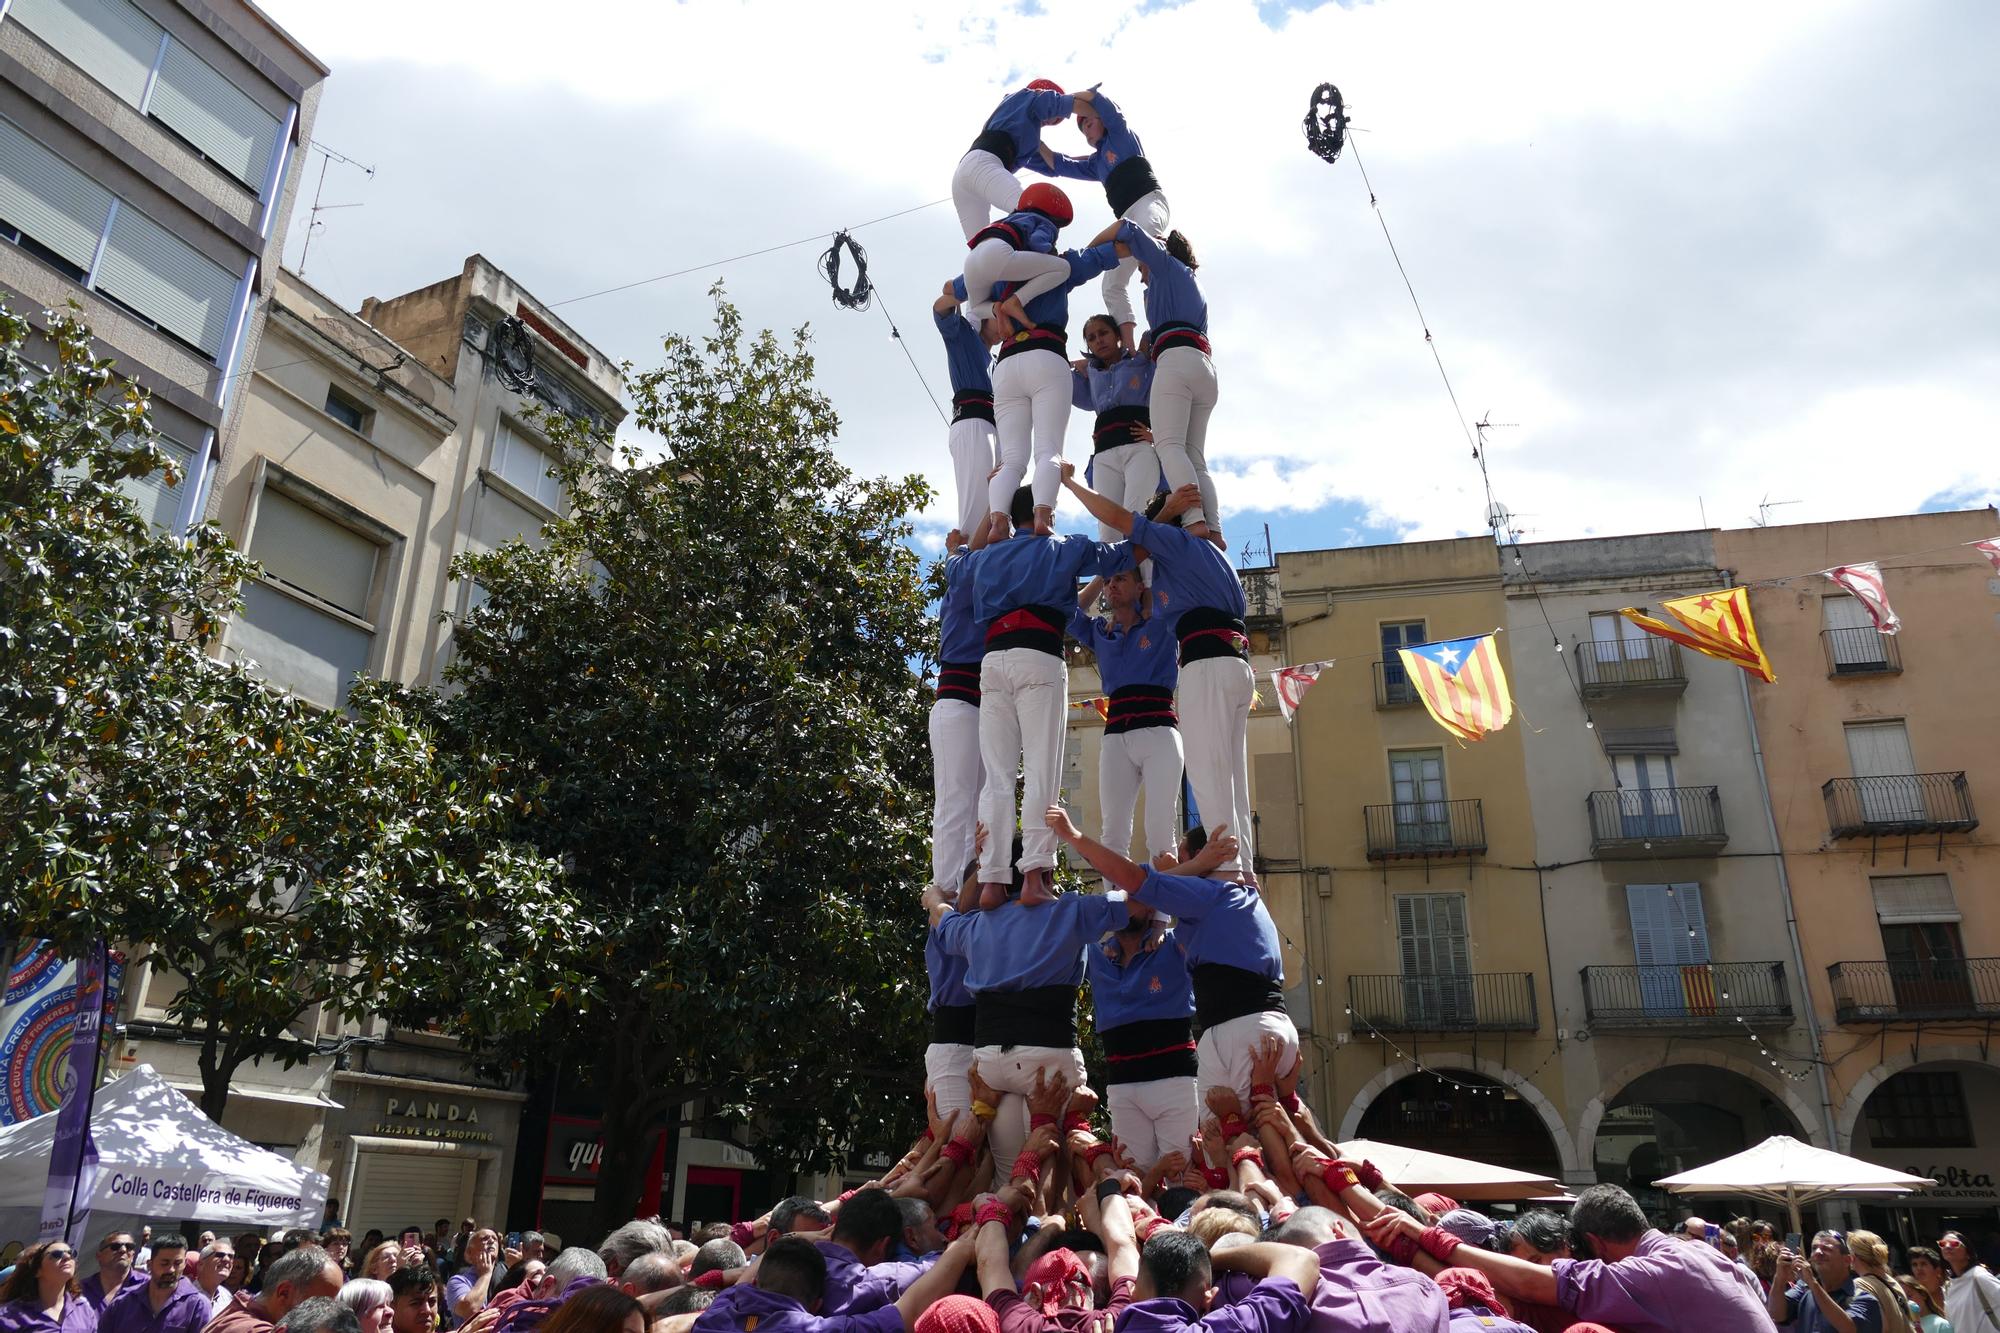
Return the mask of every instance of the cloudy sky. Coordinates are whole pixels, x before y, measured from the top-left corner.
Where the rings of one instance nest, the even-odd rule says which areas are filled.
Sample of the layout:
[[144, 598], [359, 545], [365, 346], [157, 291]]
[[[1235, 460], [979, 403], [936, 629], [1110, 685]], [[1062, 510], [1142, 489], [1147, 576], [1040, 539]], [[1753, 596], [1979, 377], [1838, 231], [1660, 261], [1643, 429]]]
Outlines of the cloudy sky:
[[[1982, 505], [2000, 501], [2000, 368], [1999, 123], [2000, 6], [1982, 3], [1527, 4], [1442, 0], [1345, 5], [1246, 0], [676, 4], [261, 0], [274, 17], [330, 65], [314, 139], [377, 170], [372, 180], [336, 162], [324, 178], [325, 212], [304, 272], [350, 308], [449, 276], [480, 251], [551, 303], [695, 265], [694, 273], [557, 308], [612, 357], [653, 365], [661, 333], [705, 326], [707, 282], [720, 275], [754, 327], [811, 325], [849, 463], [867, 471], [921, 471], [948, 488], [943, 427], [880, 314], [835, 309], [814, 264], [825, 240], [722, 266], [712, 261], [946, 198], [953, 165], [1001, 94], [1033, 77], [1104, 87], [1126, 111], [1201, 257], [1222, 389], [1209, 446], [1234, 547], [1270, 528], [1279, 550], [1458, 535], [1484, 530], [1481, 481], [1351, 154], [1329, 167], [1305, 151], [1300, 124], [1315, 84], [1337, 82], [1352, 108], [1355, 142], [1468, 420], [1490, 417], [1494, 490], [1532, 540], [1750, 522], [1766, 498], [1778, 523]], [[925, 307], [965, 253], [948, 204], [858, 231], [880, 288], [933, 390], [944, 393], [944, 361]], [[1101, 191], [1078, 184], [1076, 240], [1109, 221]], [[1053, 147], [1082, 151], [1073, 122], [1047, 133]], [[286, 257], [296, 267], [307, 228], [299, 216]], [[310, 203], [321, 160], [313, 154], [300, 203]], [[1070, 451], [1088, 449], [1087, 421], [1077, 418]]]

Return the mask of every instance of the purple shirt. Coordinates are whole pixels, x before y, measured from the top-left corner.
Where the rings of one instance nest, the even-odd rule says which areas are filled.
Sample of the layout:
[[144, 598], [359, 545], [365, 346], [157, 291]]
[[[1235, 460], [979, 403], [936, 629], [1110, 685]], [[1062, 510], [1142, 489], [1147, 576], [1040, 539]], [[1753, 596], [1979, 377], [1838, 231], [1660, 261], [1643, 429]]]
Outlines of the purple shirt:
[[1431, 1279], [1412, 1269], [1383, 1262], [1367, 1244], [1359, 1240], [1335, 1239], [1314, 1248], [1321, 1265], [1321, 1277], [1312, 1299], [1312, 1333], [1445, 1333], [1450, 1313], [1443, 1292]]
[[1556, 1259], [1552, 1266], [1557, 1288], [1557, 1304], [1582, 1320], [1604, 1323], [1628, 1333], [1677, 1333], [1681, 1330], [1767, 1329], [1771, 1324], [1755, 1277], [1707, 1244], [1674, 1240], [1653, 1229], [1639, 1238], [1634, 1254], [1617, 1261]]
[[182, 1276], [158, 1312], [153, 1309], [149, 1284], [128, 1285], [111, 1299], [98, 1321], [99, 1333], [197, 1333], [213, 1316], [213, 1301], [193, 1282]]
[[697, 1316], [694, 1333], [740, 1333], [752, 1326], [760, 1333], [903, 1333], [902, 1315], [893, 1304], [862, 1315], [821, 1316], [812, 1314], [791, 1298], [750, 1285], [739, 1284], [720, 1291], [712, 1303]]
[[98, 1325], [98, 1315], [86, 1299], [66, 1296], [60, 1317], [52, 1320], [40, 1305], [37, 1297], [30, 1297], [0, 1305], [0, 1333], [94, 1333]]
[[94, 1314], [101, 1316], [110, 1299], [136, 1285], [143, 1285], [147, 1280], [144, 1272], [136, 1268], [129, 1272], [119, 1292], [114, 1292], [109, 1299], [104, 1290], [104, 1274], [100, 1271], [81, 1283], [82, 1298], [91, 1308]]
[[1197, 1328], [1213, 1333], [1305, 1333], [1314, 1315], [1298, 1285], [1286, 1278], [1271, 1278], [1260, 1282], [1241, 1300], [1199, 1316], [1192, 1306], [1176, 1297], [1160, 1297], [1132, 1303], [1120, 1314], [1115, 1325], [1116, 1333], [1178, 1333]]
[[916, 1280], [914, 1275], [899, 1284], [897, 1276], [880, 1273], [863, 1267], [854, 1253], [844, 1245], [828, 1240], [814, 1243], [826, 1262], [826, 1275], [821, 1306], [823, 1314], [833, 1316], [865, 1314], [895, 1304], [904, 1289]]
[[1450, 1311], [1450, 1333], [1480, 1333], [1484, 1330], [1490, 1330], [1494, 1333], [1534, 1333], [1527, 1326], [1491, 1311], [1482, 1306], [1468, 1306]]

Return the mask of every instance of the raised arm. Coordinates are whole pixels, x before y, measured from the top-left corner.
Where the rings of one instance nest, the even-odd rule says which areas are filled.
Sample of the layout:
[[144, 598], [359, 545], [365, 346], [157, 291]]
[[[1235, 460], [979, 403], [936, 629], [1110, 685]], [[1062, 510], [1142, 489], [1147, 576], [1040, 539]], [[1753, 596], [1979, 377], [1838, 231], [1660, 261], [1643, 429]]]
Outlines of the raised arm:
[[1132, 511], [1089, 488], [1077, 479], [1074, 464], [1064, 461], [1061, 465], [1061, 478], [1063, 483], [1078, 499], [1092, 516], [1102, 523], [1129, 537], [1132, 531], [1134, 515]]
[[[1082, 834], [1075, 826], [1060, 805], [1050, 805], [1046, 813], [1047, 822], [1056, 835], [1087, 860], [1110, 883], [1131, 895], [1145, 880], [1147, 871], [1127, 858]], [[1127, 897], [1135, 916], [1140, 915], [1136, 899]]]
[[1116, 241], [1126, 246], [1137, 259], [1151, 267], [1171, 264], [1184, 270], [1185, 266], [1170, 254], [1146, 231], [1128, 221], [1120, 226]]
[[960, 1234], [940, 1255], [937, 1261], [897, 1300], [896, 1305], [906, 1333], [915, 1333], [918, 1319], [926, 1309], [954, 1291], [968, 1263], [974, 1256], [974, 1234], [969, 1230]]
[[1296, 1283], [1304, 1293], [1313, 1291], [1318, 1280], [1320, 1267], [1316, 1254], [1310, 1250], [1286, 1244], [1259, 1242], [1211, 1254], [1212, 1267], [1218, 1271], [1240, 1271], [1260, 1280], [1268, 1278], [1286, 1278]]

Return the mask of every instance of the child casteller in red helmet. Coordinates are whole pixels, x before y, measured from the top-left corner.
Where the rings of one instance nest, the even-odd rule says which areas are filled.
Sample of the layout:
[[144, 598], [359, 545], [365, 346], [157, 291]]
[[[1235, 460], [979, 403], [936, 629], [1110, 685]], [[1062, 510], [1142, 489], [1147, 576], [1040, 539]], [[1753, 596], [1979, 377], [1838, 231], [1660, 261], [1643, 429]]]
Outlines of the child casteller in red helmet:
[[1041, 128], [1061, 123], [1084, 105], [1051, 80], [1037, 79], [1002, 100], [958, 164], [952, 179], [953, 200], [964, 236], [970, 241], [989, 222], [993, 213], [1012, 214], [1020, 208], [1022, 188], [1014, 173], [1020, 164], [1039, 151]]

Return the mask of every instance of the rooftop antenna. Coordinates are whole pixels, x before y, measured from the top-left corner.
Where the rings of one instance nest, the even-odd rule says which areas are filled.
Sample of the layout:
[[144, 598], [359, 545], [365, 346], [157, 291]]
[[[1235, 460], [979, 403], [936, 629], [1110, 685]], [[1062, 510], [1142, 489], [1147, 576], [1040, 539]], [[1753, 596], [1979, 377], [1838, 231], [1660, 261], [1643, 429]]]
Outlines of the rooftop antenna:
[[1274, 560], [1268, 522], [1262, 525], [1262, 547], [1257, 546], [1255, 538], [1247, 539], [1240, 553], [1240, 567], [1246, 569], [1268, 568], [1274, 566]]
[[305, 273], [306, 260], [314, 233], [324, 225], [318, 217], [323, 211], [364, 206], [363, 202], [326, 205], [321, 202], [328, 165], [334, 160], [363, 171], [366, 178], [372, 182], [376, 169], [372, 166], [362, 164], [315, 141], [309, 141], [310, 149], [322, 154], [322, 168], [317, 182], [307, 230], [297, 272], [302, 278]]
[[1758, 517], [1753, 521], [1755, 526], [1761, 528], [1769, 526], [1769, 510], [1776, 507], [1799, 504], [1797, 500], [1779, 501], [1768, 500], [1768, 491], [1765, 497], [1758, 506]]

